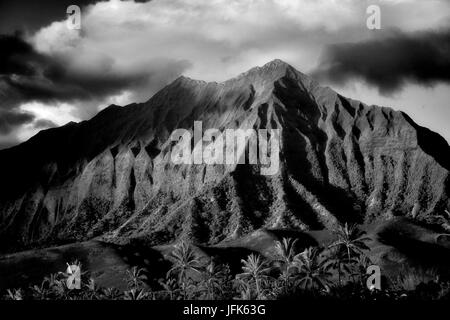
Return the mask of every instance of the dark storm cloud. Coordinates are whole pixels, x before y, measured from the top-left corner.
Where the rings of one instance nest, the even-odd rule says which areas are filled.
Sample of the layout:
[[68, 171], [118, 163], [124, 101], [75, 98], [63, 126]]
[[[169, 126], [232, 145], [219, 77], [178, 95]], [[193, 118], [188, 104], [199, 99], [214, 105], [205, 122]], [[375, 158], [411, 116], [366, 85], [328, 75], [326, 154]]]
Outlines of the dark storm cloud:
[[19, 108], [22, 104], [33, 101], [51, 104], [65, 102], [81, 106], [79, 112], [88, 116], [96, 113], [98, 104], [108, 97], [118, 94], [127, 89], [133, 90], [141, 88], [146, 88], [177, 76], [185, 70], [190, 64], [186, 61], [161, 60], [149, 63], [148, 68], [143, 67], [138, 70], [118, 70], [114, 68], [114, 61], [108, 57], [104, 57], [95, 70], [83, 71], [68, 69], [66, 61], [60, 58], [43, 54], [38, 52], [18, 34], [13, 35], [0, 35], [0, 95], [0, 111], [5, 111], [0, 114], [0, 129], [3, 133], [12, 131], [15, 126], [19, 126], [34, 120], [30, 115], [26, 116], [20, 112]]
[[377, 87], [381, 93], [389, 94], [401, 89], [405, 83], [416, 83], [427, 86], [439, 82], [450, 82], [450, 29], [436, 31], [418, 32], [409, 34], [398, 31], [393, 31], [381, 38], [355, 43], [344, 43], [328, 46], [322, 58], [318, 69], [312, 74], [319, 78], [326, 78], [336, 83], [341, 83], [353, 78], [360, 78]]
[[38, 119], [40, 120], [36, 120], [33, 125], [37, 129], [52, 128], [57, 126], [57, 124], [50, 120], [44, 119]]
[[[135, 72], [125, 72], [121, 73], [113, 69], [113, 61], [106, 56], [102, 62], [102, 72], [85, 73], [66, 69], [65, 61], [36, 52], [32, 47], [18, 36], [8, 36], [2, 35], [0, 39], [0, 47], [7, 48], [0, 55], [2, 61], [0, 65], [0, 80], [2, 84], [0, 88], [7, 97], [7, 103], [3, 103], [2, 108], [11, 108], [20, 103], [31, 101], [41, 101], [45, 102], [83, 100], [94, 99], [117, 93], [121, 90], [141, 86], [150, 81], [154, 73], [150, 70], [141, 69]], [[178, 74], [190, 64], [185, 61], [165, 61], [159, 71]]]
[[[141, 70], [130, 72], [113, 70], [113, 60], [107, 57], [101, 62], [101, 72], [79, 72], [67, 69], [65, 65], [65, 61], [36, 52], [32, 46], [26, 42], [18, 35], [0, 35], [0, 47], [5, 48], [0, 54], [0, 95], [3, 99], [0, 108], [7, 109], [12, 109], [23, 103], [31, 101], [52, 102], [69, 102], [96, 99], [101, 99], [107, 96], [120, 93], [121, 90], [143, 86], [150, 82], [156, 71], [142, 68]], [[187, 61], [161, 61], [157, 69], [158, 73], [177, 75], [190, 65]]]
[[13, 110], [0, 110], [0, 134], [8, 134], [16, 127], [33, 121], [35, 117], [34, 115], [30, 113]]
[[16, 127], [32, 122], [35, 117], [33, 114], [19, 111], [14, 108], [15, 102], [20, 98], [20, 94], [11, 89], [8, 83], [10, 80], [10, 75], [19, 76], [34, 76], [34, 68], [32, 65], [37, 58], [34, 53], [30, 45], [20, 39], [19, 35], [11, 36], [0, 35], [0, 46], [3, 50], [0, 50], [0, 134], [8, 134], [13, 131]]
[[53, 62], [47, 56], [37, 53], [29, 43], [25, 42], [19, 34], [13, 35], [0, 35], [0, 47], [3, 48], [0, 53], [0, 95], [2, 98], [0, 105], [0, 109], [6, 109], [10, 110], [15, 108], [22, 102], [32, 99], [40, 100], [58, 96], [58, 92], [62, 89], [57, 89], [51, 79], [47, 79], [46, 74], [58, 73], [57, 70], [62, 70], [62, 67], [57, 63]]
[[0, 51], [0, 74], [10, 74], [31, 75], [33, 72], [33, 67], [29, 63], [32, 57], [36, 58], [37, 57], [34, 53], [32, 47], [27, 43], [21, 40], [19, 32], [12, 36], [8, 35], [0, 35], [0, 46], [3, 48]]

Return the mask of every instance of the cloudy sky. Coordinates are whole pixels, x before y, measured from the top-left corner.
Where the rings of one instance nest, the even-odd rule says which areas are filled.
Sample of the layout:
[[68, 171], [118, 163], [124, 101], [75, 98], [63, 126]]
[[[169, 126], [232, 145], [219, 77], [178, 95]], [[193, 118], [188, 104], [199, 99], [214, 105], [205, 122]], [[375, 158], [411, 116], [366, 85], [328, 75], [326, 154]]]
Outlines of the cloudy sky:
[[[232, 77], [254, 66], [263, 64], [276, 58], [284, 60], [303, 72], [311, 75], [342, 94], [368, 103], [386, 106], [405, 111], [417, 122], [438, 132], [450, 141], [450, 1], [446, 0], [233, 0], [199, 0], [107, 1], [45, 0], [41, 1], [21, 0], [1, 0], [0, 8], [0, 149], [17, 144], [43, 129], [89, 118], [111, 103], [122, 105], [147, 100], [159, 89], [182, 74], [194, 78], [209, 81], [221, 81]], [[381, 30], [369, 30], [366, 25], [367, 16], [366, 9], [373, 3], [381, 8]], [[68, 29], [66, 9], [71, 3], [81, 6], [81, 29]]]

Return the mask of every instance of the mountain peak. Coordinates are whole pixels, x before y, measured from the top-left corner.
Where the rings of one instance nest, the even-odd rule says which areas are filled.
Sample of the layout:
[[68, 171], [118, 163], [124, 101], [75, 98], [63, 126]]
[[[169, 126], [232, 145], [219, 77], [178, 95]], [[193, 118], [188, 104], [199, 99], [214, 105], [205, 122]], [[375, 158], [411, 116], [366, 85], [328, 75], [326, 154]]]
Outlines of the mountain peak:
[[289, 64], [284, 61], [279, 59], [275, 59], [261, 66], [256, 66], [241, 74], [236, 77], [231, 79], [225, 82], [244, 79], [250, 80], [252, 82], [259, 81], [268, 82], [272, 82], [278, 80], [278, 79], [288, 75], [296, 78], [299, 80], [308, 80], [308, 77], [304, 74], [297, 70]]
[[279, 59], [275, 59], [267, 63], [262, 66], [257, 66], [252, 68], [246, 72], [245, 72], [241, 75], [246, 75], [258, 73], [259, 74], [265, 75], [270, 74], [285, 74], [288, 69], [297, 70], [287, 63]]
[[287, 68], [293, 68], [291, 65], [284, 61], [280, 59], [275, 59], [271, 61], [270, 61], [262, 66], [261, 68], [265, 69], [272, 68], [270, 69]]
[[177, 83], [206, 83], [205, 81], [191, 78], [184, 75], [181, 75], [172, 82]]
[[246, 79], [252, 81], [258, 80], [269, 81], [274, 81], [289, 74], [289, 75], [293, 76], [299, 80], [310, 83], [309, 77], [296, 69], [288, 63], [280, 59], [275, 59], [268, 62], [261, 66], [256, 66], [240, 74], [235, 77], [229, 79], [222, 82], [208, 82], [201, 80], [191, 78], [184, 75], [181, 75], [172, 82], [172, 85], [176, 85], [183, 84], [189, 85], [197, 84], [201, 85], [212, 84], [229, 84], [234, 82], [238, 80]]

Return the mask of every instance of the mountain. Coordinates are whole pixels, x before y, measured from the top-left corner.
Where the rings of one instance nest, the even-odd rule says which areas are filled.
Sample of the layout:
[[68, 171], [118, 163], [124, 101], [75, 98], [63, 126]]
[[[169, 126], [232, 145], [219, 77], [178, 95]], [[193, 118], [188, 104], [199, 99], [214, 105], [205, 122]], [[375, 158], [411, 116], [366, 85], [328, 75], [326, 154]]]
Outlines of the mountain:
[[[302, 230], [332, 228], [338, 223], [346, 221], [366, 224], [396, 216], [407, 217], [443, 230], [450, 230], [450, 218], [445, 210], [450, 208], [450, 147], [441, 136], [414, 123], [408, 115], [385, 107], [371, 106], [343, 97], [327, 87], [323, 87], [283, 61], [275, 60], [261, 67], [256, 67], [234, 78], [221, 83], [199, 81], [180, 77], [157, 93], [148, 102], [121, 107], [113, 105], [103, 110], [90, 120], [42, 131], [27, 141], [15, 147], [0, 151], [0, 242], [2, 251], [12, 251], [27, 247], [90, 239], [99, 236], [114, 241], [144, 237], [156, 245], [187, 237], [199, 244], [214, 244], [238, 238], [264, 227], [291, 228]], [[237, 165], [175, 164], [169, 159], [176, 144], [169, 138], [174, 129], [183, 128], [193, 131], [194, 121], [202, 121], [204, 129], [280, 129], [280, 166], [276, 175], [261, 175], [260, 165]]]

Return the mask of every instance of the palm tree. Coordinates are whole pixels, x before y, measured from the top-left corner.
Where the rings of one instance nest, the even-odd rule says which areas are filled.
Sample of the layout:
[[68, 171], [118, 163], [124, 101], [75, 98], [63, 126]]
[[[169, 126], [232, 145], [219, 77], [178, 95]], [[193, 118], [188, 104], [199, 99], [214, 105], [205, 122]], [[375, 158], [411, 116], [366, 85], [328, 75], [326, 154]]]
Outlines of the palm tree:
[[285, 286], [288, 284], [290, 276], [290, 272], [293, 266], [295, 254], [296, 254], [295, 249], [296, 244], [298, 239], [287, 238], [283, 238], [281, 241], [277, 241], [276, 246], [275, 262], [279, 263], [279, 269], [280, 267], [282, 281]]
[[46, 287], [47, 281], [45, 280], [43, 280], [40, 285], [39, 287], [38, 285], [30, 286], [33, 298], [44, 300], [47, 298], [48, 292], [47, 285]]
[[202, 267], [199, 259], [197, 255], [194, 251], [188, 244], [183, 241], [179, 244], [175, 246], [175, 248], [171, 254], [171, 258], [172, 258], [174, 262], [172, 268], [168, 271], [167, 275], [168, 277], [173, 274], [178, 274], [178, 285], [182, 288], [185, 298], [187, 294], [188, 282], [188, 274], [193, 272], [196, 273], [201, 274]]
[[43, 282], [42, 280], [42, 285], [46, 285], [45, 284], [50, 288], [56, 285], [58, 281], [58, 279], [61, 273], [56, 273], [52, 274], [48, 275], [50, 276], [45, 276]]
[[359, 278], [361, 285], [364, 285], [364, 278], [366, 274], [367, 270], [367, 269], [372, 263], [369, 257], [363, 254], [353, 259], [354, 270], [353, 273], [355, 275]]
[[224, 276], [224, 271], [221, 265], [216, 265], [212, 259], [202, 274], [203, 279], [202, 280], [202, 286], [206, 292], [206, 298], [209, 299], [214, 300], [216, 296], [216, 292], [222, 292], [222, 279]]
[[331, 277], [331, 273], [329, 271], [330, 266], [329, 262], [325, 259], [321, 259], [319, 249], [317, 248], [310, 247], [303, 252], [295, 256], [294, 261], [295, 266], [297, 270], [296, 276], [298, 285], [303, 289], [310, 290], [323, 289], [328, 290], [330, 283], [329, 278]]
[[239, 300], [254, 300], [258, 297], [255, 298], [250, 287], [250, 284], [244, 279], [237, 277], [236, 278], [234, 284], [234, 285], [236, 289], [240, 294], [241, 295], [235, 299]]
[[116, 300], [120, 298], [122, 294], [117, 288], [107, 287], [109, 288], [106, 288], [102, 289], [102, 296], [107, 300]]
[[287, 266], [291, 266], [294, 260], [295, 252], [295, 247], [298, 241], [298, 239], [287, 238], [283, 238], [281, 241], [277, 241], [276, 246], [276, 261], [280, 262]]
[[90, 278], [86, 284], [84, 284], [83, 296], [82, 297], [83, 299], [94, 300], [101, 298], [101, 293], [102, 293], [100, 289], [93, 278]]
[[160, 279], [159, 283], [163, 289], [163, 290], [159, 292], [163, 292], [165, 298], [168, 294], [169, 300], [174, 300], [176, 296], [175, 296], [179, 291], [179, 287], [177, 281], [173, 278], [166, 277], [166, 279]]
[[355, 224], [349, 226], [346, 222], [343, 226], [339, 226], [334, 232], [338, 238], [329, 246], [331, 248], [336, 247], [339, 249], [344, 249], [346, 252], [348, 261], [350, 262], [352, 253], [358, 256], [363, 253], [363, 250], [367, 250], [370, 248], [364, 243], [370, 240], [370, 238], [364, 236], [365, 232], [358, 229]]
[[21, 289], [7, 289], [7, 293], [5, 297], [6, 299], [11, 300], [23, 300], [23, 290]]
[[254, 254], [250, 254], [246, 260], [242, 259], [241, 261], [243, 265], [242, 267], [243, 273], [239, 274], [238, 277], [243, 280], [246, 279], [253, 280], [255, 284], [257, 298], [260, 298], [261, 296], [260, 284], [261, 280], [266, 279], [270, 270], [270, 267], [268, 267], [267, 262], [258, 255]]
[[42, 283], [42, 285], [46, 284], [48, 287], [49, 292], [51, 295], [53, 299], [66, 299], [69, 291], [67, 288], [65, 279], [66, 275], [62, 272], [58, 272], [45, 277]]
[[132, 288], [136, 289], [140, 287], [144, 284], [147, 279], [147, 277], [144, 273], [144, 269], [134, 266], [131, 270], [127, 270], [127, 276], [128, 280], [127, 282], [129, 287]]
[[143, 300], [147, 298], [148, 298], [149, 294], [143, 289], [138, 289], [134, 288], [130, 290], [124, 292], [124, 299], [127, 300]]
[[338, 284], [341, 285], [342, 283], [342, 275], [345, 275], [348, 271], [348, 267], [347, 269], [346, 264], [342, 264], [342, 257], [337, 247], [336, 247], [331, 251], [330, 260], [330, 267], [337, 271], [338, 277]]

